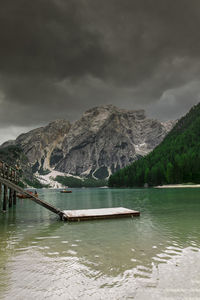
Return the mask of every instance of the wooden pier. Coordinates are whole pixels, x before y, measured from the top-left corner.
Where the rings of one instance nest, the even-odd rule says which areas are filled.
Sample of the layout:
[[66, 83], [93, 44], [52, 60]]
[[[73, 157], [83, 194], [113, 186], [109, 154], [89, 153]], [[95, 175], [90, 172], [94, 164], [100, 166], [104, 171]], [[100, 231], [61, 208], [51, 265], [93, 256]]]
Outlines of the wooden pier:
[[[28, 196], [29, 199], [44, 207], [49, 210], [58, 215], [62, 218], [63, 214], [61, 210], [58, 209], [52, 205], [40, 199], [33, 194], [31, 194], [27, 191], [22, 188], [18, 185], [20, 179], [19, 172], [13, 168], [9, 166], [4, 162], [0, 161], [0, 191], [2, 187], [2, 184], [4, 188], [3, 193], [3, 211], [5, 212], [7, 209], [8, 203], [10, 208], [12, 205], [16, 205], [16, 193], [19, 193]], [[9, 190], [9, 199], [8, 196], [8, 188]]]
[[20, 178], [19, 172], [15, 169], [9, 166], [4, 162], [0, 160], [0, 194], [2, 190], [2, 186], [4, 187], [3, 192], [3, 202], [2, 209], [5, 213], [8, 206], [11, 207], [16, 204], [16, 194], [17, 192], [23, 195], [28, 196], [29, 200], [33, 201], [38, 204], [44, 207], [59, 216], [61, 220], [74, 221], [89, 220], [98, 219], [119, 218], [126, 217], [139, 216], [140, 212], [121, 207], [109, 208], [92, 209], [80, 210], [65, 210], [61, 211], [61, 210], [48, 203], [25, 190], [18, 185]]
[[[16, 190], [11, 187], [11, 185], [17, 185], [19, 182], [19, 172], [15, 169], [10, 166], [9, 166], [4, 162], [0, 160], [0, 192], [1, 194], [3, 188], [3, 211], [6, 211], [7, 209], [7, 205], [8, 203], [9, 207], [12, 207], [12, 205], [16, 205]], [[9, 185], [5, 183], [7, 182], [7, 180], [10, 184]], [[9, 191], [9, 195], [8, 197], [8, 193]]]

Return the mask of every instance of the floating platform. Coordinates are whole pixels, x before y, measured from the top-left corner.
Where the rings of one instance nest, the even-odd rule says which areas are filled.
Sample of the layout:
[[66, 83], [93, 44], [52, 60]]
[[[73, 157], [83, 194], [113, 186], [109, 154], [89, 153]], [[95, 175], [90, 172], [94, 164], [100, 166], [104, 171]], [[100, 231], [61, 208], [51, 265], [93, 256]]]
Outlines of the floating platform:
[[115, 207], [113, 208], [108, 208], [92, 209], [72, 210], [66, 210], [62, 211], [63, 215], [63, 219], [67, 220], [68, 221], [77, 221], [88, 220], [101, 219], [120, 218], [126, 217], [139, 216], [141, 212], [133, 210], [121, 207]]

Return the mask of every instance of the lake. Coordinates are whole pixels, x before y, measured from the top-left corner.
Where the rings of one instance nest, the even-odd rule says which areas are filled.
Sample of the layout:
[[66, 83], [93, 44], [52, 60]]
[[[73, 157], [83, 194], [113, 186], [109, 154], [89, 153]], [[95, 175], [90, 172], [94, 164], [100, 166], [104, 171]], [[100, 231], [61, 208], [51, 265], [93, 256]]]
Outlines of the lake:
[[200, 299], [200, 189], [105, 189], [101, 188], [93, 189], [72, 189], [72, 194], [61, 194], [58, 190], [44, 189], [38, 190], [39, 197], [61, 209], [83, 209], [121, 206], [141, 211], [140, 217], [106, 220], [100, 220], [70, 223], [60, 221], [57, 216], [28, 199], [18, 199], [16, 207], [11, 208], [6, 214], [0, 213], [0, 299], [100, 299]]

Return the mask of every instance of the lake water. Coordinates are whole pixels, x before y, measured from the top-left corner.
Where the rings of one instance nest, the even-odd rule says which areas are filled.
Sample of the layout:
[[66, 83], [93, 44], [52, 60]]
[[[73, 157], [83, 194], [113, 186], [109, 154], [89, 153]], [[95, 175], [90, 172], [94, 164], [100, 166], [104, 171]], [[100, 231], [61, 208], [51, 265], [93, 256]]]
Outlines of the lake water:
[[56, 190], [38, 189], [40, 198], [45, 200], [61, 209], [80, 209], [122, 206], [141, 211], [141, 217], [69, 223], [60, 221], [54, 214], [27, 199], [19, 199], [16, 207], [10, 209], [6, 214], [0, 213], [0, 299], [54, 299], [154, 299], [200, 299], [200, 189], [102, 189], [73, 189], [72, 194], [62, 194]]

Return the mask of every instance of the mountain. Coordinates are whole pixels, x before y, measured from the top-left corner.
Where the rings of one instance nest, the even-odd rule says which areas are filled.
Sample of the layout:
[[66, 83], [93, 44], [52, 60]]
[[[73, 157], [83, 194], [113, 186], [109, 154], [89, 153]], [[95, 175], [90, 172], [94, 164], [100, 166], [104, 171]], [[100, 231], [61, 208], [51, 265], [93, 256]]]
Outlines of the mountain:
[[[10, 140], [2, 144], [0, 148], [0, 159], [6, 162], [10, 165], [19, 169], [22, 175], [22, 181], [27, 184], [37, 187], [41, 187], [40, 183], [34, 175], [37, 171], [41, 174], [45, 174], [49, 172], [48, 169], [50, 168], [49, 161], [49, 157], [54, 148], [62, 142], [66, 133], [69, 131], [71, 125], [68, 121], [60, 120], [52, 122], [46, 126], [42, 127], [32, 130], [27, 133], [19, 135], [16, 140]], [[43, 184], [48, 184], [48, 182], [43, 182]]]
[[[61, 146], [65, 137], [68, 133], [71, 127], [70, 122], [63, 120], [56, 120], [56, 121], [49, 123], [47, 126], [38, 128], [24, 134], [22, 134], [16, 139], [15, 144], [21, 147], [24, 153], [27, 157], [29, 162], [32, 167], [33, 173], [37, 172], [41, 173], [45, 170], [49, 170], [51, 167], [51, 154], [56, 148]], [[59, 153], [54, 153], [54, 162], [59, 161], [61, 153], [57, 152]]]
[[80, 119], [72, 124], [64, 120], [59, 120], [21, 135], [14, 141], [8, 141], [1, 146], [1, 150], [2, 148], [18, 146], [27, 158], [33, 173], [38, 173], [43, 175], [53, 170], [67, 174], [78, 176], [87, 176], [101, 179], [107, 177], [114, 172], [152, 151], [163, 139], [176, 122], [171, 121], [163, 123], [146, 117], [144, 110], [129, 111], [117, 108], [111, 105], [96, 107], [86, 111]]
[[165, 138], [160, 145], [155, 148], [149, 155], [127, 167], [117, 172], [109, 178], [109, 186], [127, 186], [131, 187], [136, 186], [144, 186], [145, 182], [151, 185], [169, 184], [178, 183], [188, 183], [186, 182], [200, 183], [200, 107], [200, 103], [190, 110], [189, 113], [180, 119], [171, 131]]
[[130, 111], [119, 109], [109, 104], [108, 106], [96, 107], [87, 111], [80, 120], [74, 123], [65, 138], [62, 145], [63, 154], [63, 158], [56, 164], [55, 169], [62, 172], [70, 173], [76, 175], [88, 175], [100, 178], [105, 178], [117, 170], [127, 165], [153, 150], [153, 148], [159, 144], [171, 128], [173, 123], [162, 123], [156, 120], [146, 118], [144, 110]]
[[27, 184], [37, 188], [39, 188], [43, 186], [37, 179], [34, 175], [32, 171], [31, 165], [30, 165], [27, 157], [23, 152], [23, 151], [19, 146], [15, 145], [9, 141], [9, 142], [10, 143], [6, 142], [3, 147], [0, 148], [0, 159], [5, 162], [9, 165], [15, 168], [17, 168], [20, 174], [21, 180], [20, 184], [22, 184], [22, 186], [27, 185]]

